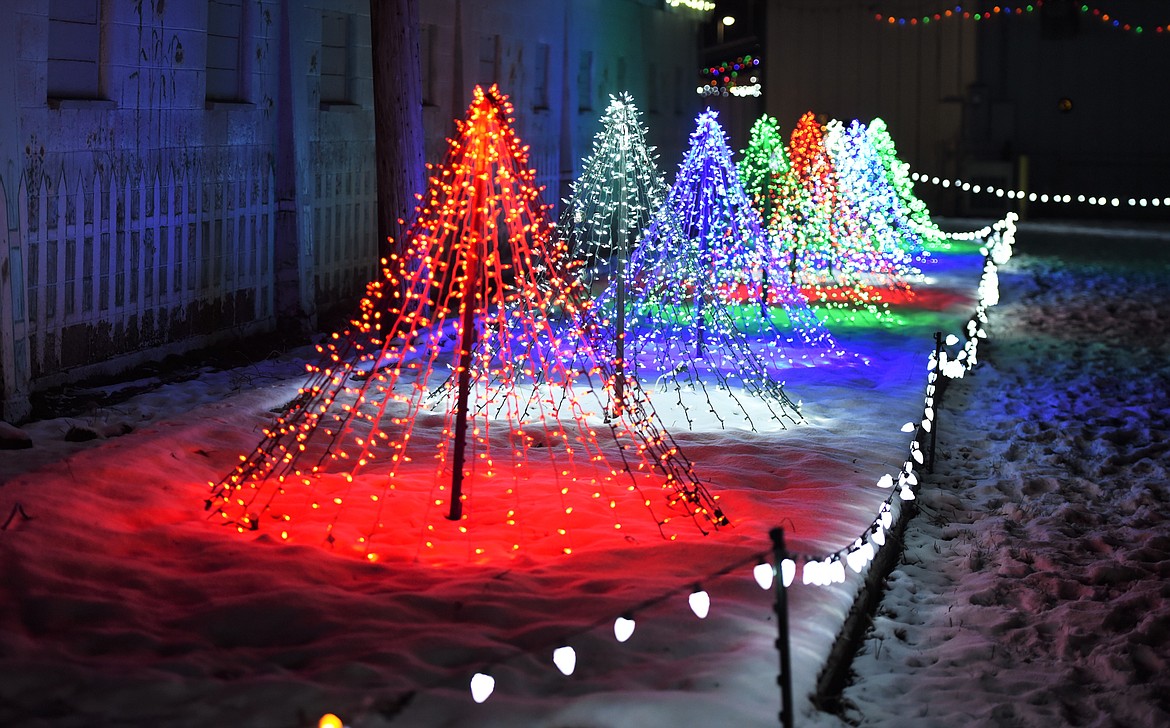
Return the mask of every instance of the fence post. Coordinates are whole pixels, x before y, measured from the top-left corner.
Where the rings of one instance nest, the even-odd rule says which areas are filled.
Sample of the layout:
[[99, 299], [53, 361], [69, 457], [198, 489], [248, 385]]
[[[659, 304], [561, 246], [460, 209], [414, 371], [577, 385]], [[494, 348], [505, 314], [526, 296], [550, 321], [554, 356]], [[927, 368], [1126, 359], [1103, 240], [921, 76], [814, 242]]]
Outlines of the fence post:
[[29, 395], [31, 388], [31, 374], [27, 333], [27, 316], [25, 263], [27, 251], [25, 228], [20, 222], [27, 217], [27, 201], [25, 180], [22, 176], [18, 181], [14, 196], [10, 193], [0, 178], [0, 279], [0, 419], [17, 422], [27, 416], [31, 410]]
[[936, 331], [934, 335], [935, 345], [934, 366], [933, 370], [934, 376], [934, 393], [932, 397], [932, 407], [934, 415], [930, 430], [930, 450], [928, 462], [928, 472], [934, 473], [935, 455], [940, 407], [942, 378], [940, 359], [943, 343], [942, 332]]
[[780, 724], [785, 728], [792, 728], [794, 719], [791, 671], [791, 663], [787, 598], [787, 588], [784, 583], [782, 563], [787, 557], [783, 528], [773, 528], [769, 534], [772, 540], [774, 565], [776, 571], [775, 586], [776, 597], [774, 609], [777, 617], [778, 635], [776, 643], [779, 653], [779, 670], [778, 681], [781, 693], [781, 710], [779, 716]]

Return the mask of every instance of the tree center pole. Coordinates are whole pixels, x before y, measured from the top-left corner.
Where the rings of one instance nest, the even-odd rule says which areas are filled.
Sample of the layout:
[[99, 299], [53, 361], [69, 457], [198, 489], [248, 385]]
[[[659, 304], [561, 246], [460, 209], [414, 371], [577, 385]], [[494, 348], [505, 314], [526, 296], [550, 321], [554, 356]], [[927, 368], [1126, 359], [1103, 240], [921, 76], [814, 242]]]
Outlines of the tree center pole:
[[[615, 357], [614, 394], [613, 417], [620, 417], [623, 413], [625, 381], [624, 365], [625, 361], [626, 289], [625, 267], [628, 259], [630, 247], [628, 233], [622, 236], [621, 244], [618, 248], [618, 261], [615, 284], [616, 288]], [[619, 184], [618, 211], [621, 217], [617, 230], [619, 234], [629, 226], [627, 202], [626, 177], [626, 150], [629, 145], [628, 130], [624, 130], [624, 136], [621, 143], [619, 171], [621, 175]]]
[[466, 459], [465, 455], [469, 397], [471, 380], [471, 362], [477, 336], [475, 321], [479, 283], [480, 246], [487, 244], [487, 227], [484, 220], [483, 207], [487, 202], [486, 182], [478, 174], [474, 187], [476, 208], [472, 216], [470, 228], [474, 237], [466, 258], [462, 296], [461, 330], [457, 376], [457, 397], [454, 432], [452, 487], [449, 520], [458, 521], [462, 516], [462, 496], [463, 470]]

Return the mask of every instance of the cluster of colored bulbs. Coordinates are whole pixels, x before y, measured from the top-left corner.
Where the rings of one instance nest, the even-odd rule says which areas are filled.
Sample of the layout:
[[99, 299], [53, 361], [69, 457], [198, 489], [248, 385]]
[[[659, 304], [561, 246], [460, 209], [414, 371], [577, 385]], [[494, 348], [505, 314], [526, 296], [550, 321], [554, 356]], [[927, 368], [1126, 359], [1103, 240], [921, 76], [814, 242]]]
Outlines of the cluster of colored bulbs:
[[1033, 4], [1027, 4], [1020, 6], [994, 6], [990, 11], [982, 12], [964, 11], [961, 5], [957, 5], [952, 9], [948, 9], [919, 17], [910, 17], [887, 15], [880, 13], [875, 14], [875, 20], [893, 25], [907, 25], [914, 26], [920, 23], [924, 25], [949, 19], [980, 20], [988, 19], [994, 16], [1004, 16], [1021, 15], [1032, 12], [1043, 5], [1043, 0], [1038, 0]]
[[762, 92], [760, 81], [760, 57], [748, 54], [720, 64], [702, 69], [701, 74], [706, 80], [696, 88], [697, 93], [702, 96], [759, 96]]

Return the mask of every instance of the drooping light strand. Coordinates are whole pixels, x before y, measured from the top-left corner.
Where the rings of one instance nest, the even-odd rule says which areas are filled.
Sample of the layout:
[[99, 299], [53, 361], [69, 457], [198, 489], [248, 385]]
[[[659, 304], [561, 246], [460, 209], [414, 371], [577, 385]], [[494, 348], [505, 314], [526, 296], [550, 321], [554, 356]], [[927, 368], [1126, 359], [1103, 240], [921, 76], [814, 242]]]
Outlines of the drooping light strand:
[[972, 183], [959, 178], [944, 178], [913, 172], [910, 176], [915, 182], [959, 190], [973, 194], [992, 195], [996, 197], [1044, 204], [1084, 204], [1109, 208], [1132, 207], [1147, 208], [1170, 207], [1170, 196], [1158, 197], [1145, 196], [1141, 197], [1128, 196], [1124, 197], [1101, 195], [1036, 193], [1020, 189], [1013, 189], [987, 184]]

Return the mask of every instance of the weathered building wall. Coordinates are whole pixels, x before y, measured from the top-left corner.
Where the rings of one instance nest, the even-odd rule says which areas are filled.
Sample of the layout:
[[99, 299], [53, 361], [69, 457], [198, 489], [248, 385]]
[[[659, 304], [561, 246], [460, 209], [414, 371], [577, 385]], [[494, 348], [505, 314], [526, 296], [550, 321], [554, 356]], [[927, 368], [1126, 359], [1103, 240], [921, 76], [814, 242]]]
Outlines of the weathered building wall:
[[[0, 27], [0, 96], [15, 113], [0, 115], [0, 185], [7, 224], [0, 239], [0, 415], [13, 420], [26, 414], [31, 390], [123, 368], [146, 359], [275, 328], [280, 321], [311, 328], [321, 310], [349, 304], [376, 271], [375, 167], [369, 0], [141, 0], [10, 0]], [[693, 92], [697, 25], [704, 15], [657, 0], [427, 0], [419, 3], [427, 160], [441, 160], [454, 118], [463, 115], [474, 84], [498, 82], [516, 105], [516, 130], [531, 147], [531, 162], [555, 205], [581, 167], [610, 94], [629, 89], [639, 104], [671, 177], [699, 105]]]

